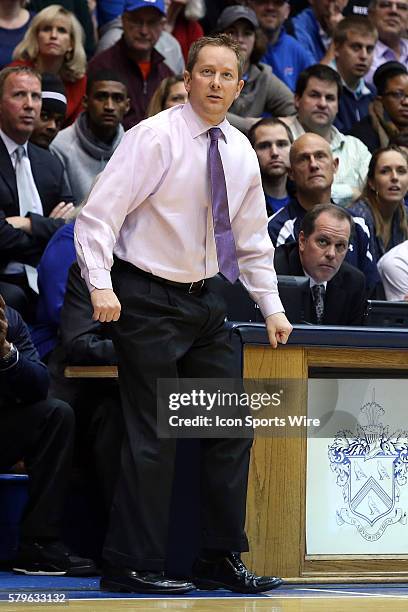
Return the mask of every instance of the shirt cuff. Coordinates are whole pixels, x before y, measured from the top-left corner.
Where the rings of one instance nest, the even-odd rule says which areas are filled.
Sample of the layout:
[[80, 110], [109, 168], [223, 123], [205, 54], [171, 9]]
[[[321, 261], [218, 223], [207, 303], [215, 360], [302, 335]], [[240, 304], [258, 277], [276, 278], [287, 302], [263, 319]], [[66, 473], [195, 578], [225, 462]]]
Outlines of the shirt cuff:
[[285, 310], [279, 297], [277, 294], [269, 294], [259, 299], [258, 304], [264, 318], [266, 319], [267, 316], [281, 312], [284, 314]]
[[89, 291], [91, 292], [95, 289], [112, 289], [112, 284], [111, 280], [110, 271], [105, 269], [95, 269], [93, 270], [89, 270], [89, 278], [85, 279], [87, 283]]

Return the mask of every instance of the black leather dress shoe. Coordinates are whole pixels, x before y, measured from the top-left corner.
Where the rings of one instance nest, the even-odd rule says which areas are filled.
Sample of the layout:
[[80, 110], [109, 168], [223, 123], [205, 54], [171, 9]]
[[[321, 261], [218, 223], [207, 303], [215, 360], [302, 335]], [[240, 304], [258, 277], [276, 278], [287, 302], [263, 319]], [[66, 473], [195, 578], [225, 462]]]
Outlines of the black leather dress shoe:
[[103, 569], [100, 585], [101, 590], [116, 592], [132, 592], [158, 594], [182, 594], [194, 590], [195, 586], [191, 582], [166, 578], [163, 573], [151, 571], [136, 571], [129, 568], [122, 568], [111, 567]]
[[230, 552], [227, 555], [216, 560], [207, 560], [200, 558], [194, 563], [192, 580], [198, 589], [207, 590], [212, 590], [220, 588], [242, 593], [257, 593], [271, 590], [281, 585], [283, 581], [281, 578], [268, 576], [258, 576], [252, 573], [247, 569], [237, 553]]

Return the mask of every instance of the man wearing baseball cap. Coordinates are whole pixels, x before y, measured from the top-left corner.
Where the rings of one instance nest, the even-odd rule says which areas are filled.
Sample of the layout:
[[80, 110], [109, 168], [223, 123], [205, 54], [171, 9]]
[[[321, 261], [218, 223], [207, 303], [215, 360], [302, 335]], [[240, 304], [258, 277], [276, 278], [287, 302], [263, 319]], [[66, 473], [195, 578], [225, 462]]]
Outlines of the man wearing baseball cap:
[[164, 78], [173, 74], [165, 63], [162, 55], [155, 50], [154, 46], [158, 40], [163, 30], [165, 13], [164, 0], [126, 0], [122, 17], [123, 27], [123, 36], [115, 45], [93, 58], [89, 65], [88, 73], [91, 74], [102, 69], [113, 70], [123, 76], [129, 87], [130, 109], [123, 121], [124, 128], [129, 129], [144, 119], [149, 102], [154, 92]]

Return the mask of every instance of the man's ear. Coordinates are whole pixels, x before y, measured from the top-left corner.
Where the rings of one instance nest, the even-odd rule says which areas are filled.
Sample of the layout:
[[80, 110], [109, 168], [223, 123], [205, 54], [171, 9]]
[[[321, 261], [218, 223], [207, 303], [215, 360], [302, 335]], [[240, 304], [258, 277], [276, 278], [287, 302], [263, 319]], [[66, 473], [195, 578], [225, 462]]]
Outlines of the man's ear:
[[299, 252], [303, 252], [304, 251], [306, 239], [303, 231], [300, 231], [298, 239], [299, 251]]
[[189, 71], [185, 70], [183, 75], [184, 77], [184, 85], [187, 92], [189, 95], [191, 88], [191, 75]]
[[243, 79], [239, 80], [237, 87], [237, 91], [235, 95], [235, 99], [237, 99], [239, 96], [245, 83]]
[[86, 110], [88, 109], [88, 96], [86, 95], [84, 95], [82, 99], [82, 105], [85, 111]]
[[339, 45], [335, 43], [333, 43], [334, 55], [335, 59], [339, 58], [341, 50], [341, 45]]
[[337, 157], [333, 159], [334, 170], [334, 174], [336, 174], [338, 170], [339, 166], [339, 157], [338, 159]]
[[129, 97], [127, 98], [126, 99], [126, 107], [125, 114], [129, 111], [131, 102]]

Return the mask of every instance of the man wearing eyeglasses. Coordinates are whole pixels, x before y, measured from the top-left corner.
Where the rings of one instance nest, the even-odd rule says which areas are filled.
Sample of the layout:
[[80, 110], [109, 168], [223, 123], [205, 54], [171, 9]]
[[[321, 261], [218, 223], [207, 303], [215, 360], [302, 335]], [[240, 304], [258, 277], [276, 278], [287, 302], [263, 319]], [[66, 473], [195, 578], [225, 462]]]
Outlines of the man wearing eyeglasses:
[[376, 71], [373, 78], [377, 91], [377, 97], [369, 106], [368, 115], [354, 125], [350, 132], [350, 134], [360, 139], [371, 152], [382, 146], [387, 146], [392, 138], [398, 134], [408, 131], [408, 70], [402, 63], [391, 61], [380, 66]]
[[89, 64], [88, 74], [93, 74], [102, 69], [114, 71], [126, 79], [130, 101], [130, 108], [123, 120], [124, 129], [128, 130], [145, 118], [148, 105], [153, 94], [163, 79], [173, 74], [166, 64], [164, 57], [154, 48], [162, 33], [164, 27], [165, 9], [164, 0], [125, 0], [122, 18], [123, 28], [123, 36], [116, 44], [95, 56]]
[[408, 0], [373, 0], [369, 7], [369, 18], [378, 31], [379, 39], [375, 47], [373, 61], [371, 69], [366, 78], [367, 82], [372, 82], [374, 73], [379, 66], [390, 61], [397, 61], [408, 67], [408, 39], [404, 37], [407, 28], [408, 12]]

